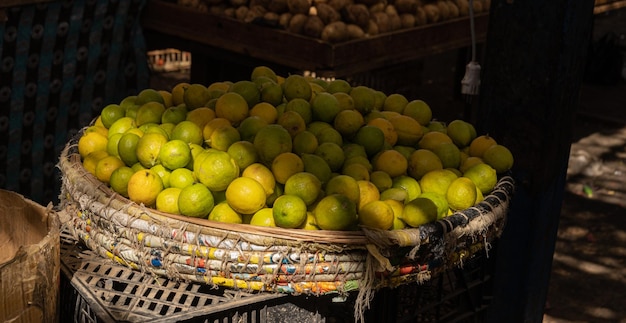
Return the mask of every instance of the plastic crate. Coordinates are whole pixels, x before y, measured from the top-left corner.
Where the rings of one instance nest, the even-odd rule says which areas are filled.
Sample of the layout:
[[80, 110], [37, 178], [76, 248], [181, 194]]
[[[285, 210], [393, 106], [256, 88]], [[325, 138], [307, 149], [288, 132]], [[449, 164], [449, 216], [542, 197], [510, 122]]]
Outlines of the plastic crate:
[[189, 71], [191, 67], [191, 53], [189, 52], [168, 48], [170, 49], [156, 50], [148, 51], [148, 63], [152, 71], [157, 72], [182, 72]]

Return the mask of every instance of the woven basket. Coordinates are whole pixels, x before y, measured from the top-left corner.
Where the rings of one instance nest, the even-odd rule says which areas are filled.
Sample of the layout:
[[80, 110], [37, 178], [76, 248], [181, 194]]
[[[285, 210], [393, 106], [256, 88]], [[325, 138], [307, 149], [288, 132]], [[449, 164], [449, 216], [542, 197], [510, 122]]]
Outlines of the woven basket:
[[363, 306], [368, 306], [374, 291], [383, 287], [392, 287], [413, 282], [421, 283], [449, 268], [459, 265], [478, 251], [489, 250], [490, 242], [500, 236], [515, 183], [509, 175], [501, 177], [494, 190], [477, 206], [456, 213], [442, 220], [415, 228], [390, 231], [364, 229], [360, 231], [316, 231], [260, 227], [243, 224], [229, 224], [165, 213], [139, 205], [115, 193], [83, 168], [74, 137], [66, 146], [60, 157], [59, 166], [63, 176], [61, 206], [72, 217], [65, 224], [71, 233], [98, 254], [132, 268], [159, 276], [249, 291], [273, 292], [318, 295], [332, 293], [345, 293], [358, 290], [356, 314], [362, 313]]

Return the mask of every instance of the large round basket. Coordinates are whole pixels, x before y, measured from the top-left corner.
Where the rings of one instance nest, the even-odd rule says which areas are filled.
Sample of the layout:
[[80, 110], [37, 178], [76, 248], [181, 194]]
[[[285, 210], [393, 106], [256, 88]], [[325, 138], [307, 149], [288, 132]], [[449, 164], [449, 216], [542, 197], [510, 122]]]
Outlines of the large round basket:
[[317, 295], [358, 291], [356, 314], [368, 304], [375, 290], [414, 282], [421, 283], [449, 268], [459, 265], [478, 251], [489, 250], [491, 241], [500, 237], [514, 187], [513, 178], [502, 175], [493, 191], [474, 207], [456, 213], [436, 222], [415, 228], [391, 231], [364, 229], [360, 231], [303, 230], [260, 227], [243, 224], [230, 224], [164, 213], [135, 203], [117, 194], [83, 168], [75, 139], [67, 144], [60, 157], [59, 166], [63, 179], [60, 205], [71, 217], [65, 224], [68, 231], [98, 254], [119, 263], [144, 272], [169, 278], [250, 291]]

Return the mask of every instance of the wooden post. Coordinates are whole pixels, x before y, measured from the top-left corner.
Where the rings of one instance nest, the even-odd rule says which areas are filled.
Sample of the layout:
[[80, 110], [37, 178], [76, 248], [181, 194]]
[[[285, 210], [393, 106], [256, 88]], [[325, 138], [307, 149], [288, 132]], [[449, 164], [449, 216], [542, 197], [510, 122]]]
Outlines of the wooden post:
[[593, 0], [565, 0], [555, 1], [533, 0], [492, 0], [484, 63], [481, 62], [483, 72], [477, 126], [480, 133], [488, 133], [511, 149], [516, 159], [513, 171], [517, 186], [505, 230], [497, 248], [493, 301], [488, 322], [541, 322], [545, 304], [564, 188], [571, 138], [571, 125], [577, 105], [587, 48], [592, 28]]

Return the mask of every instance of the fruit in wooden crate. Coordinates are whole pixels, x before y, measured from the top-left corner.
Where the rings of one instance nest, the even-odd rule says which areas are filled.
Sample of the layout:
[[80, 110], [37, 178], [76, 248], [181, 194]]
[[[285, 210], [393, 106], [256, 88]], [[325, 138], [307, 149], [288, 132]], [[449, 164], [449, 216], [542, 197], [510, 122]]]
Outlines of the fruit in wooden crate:
[[[180, 83], [170, 92], [144, 90], [134, 99], [106, 108], [91, 126], [87, 127], [78, 141], [78, 149], [85, 169], [116, 192], [135, 202], [167, 212], [219, 221], [305, 229], [356, 230], [360, 225], [383, 229], [399, 229], [423, 224], [476, 204], [495, 187], [499, 174], [506, 172], [514, 165], [511, 151], [488, 135], [478, 135], [471, 124], [460, 119], [446, 123], [432, 119], [433, 112], [426, 102], [394, 93], [385, 94], [362, 85], [352, 85], [344, 80], [323, 81], [296, 75], [280, 77], [267, 67], [259, 66], [252, 71], [250, 80], [216, 83], [208, 85]], [[264, 99], [262, 90], [272, 83], [280, 89], [280, 103], [273, 97]], [[127, 112], [135, 109], [142, 112], [130, 118]]]

